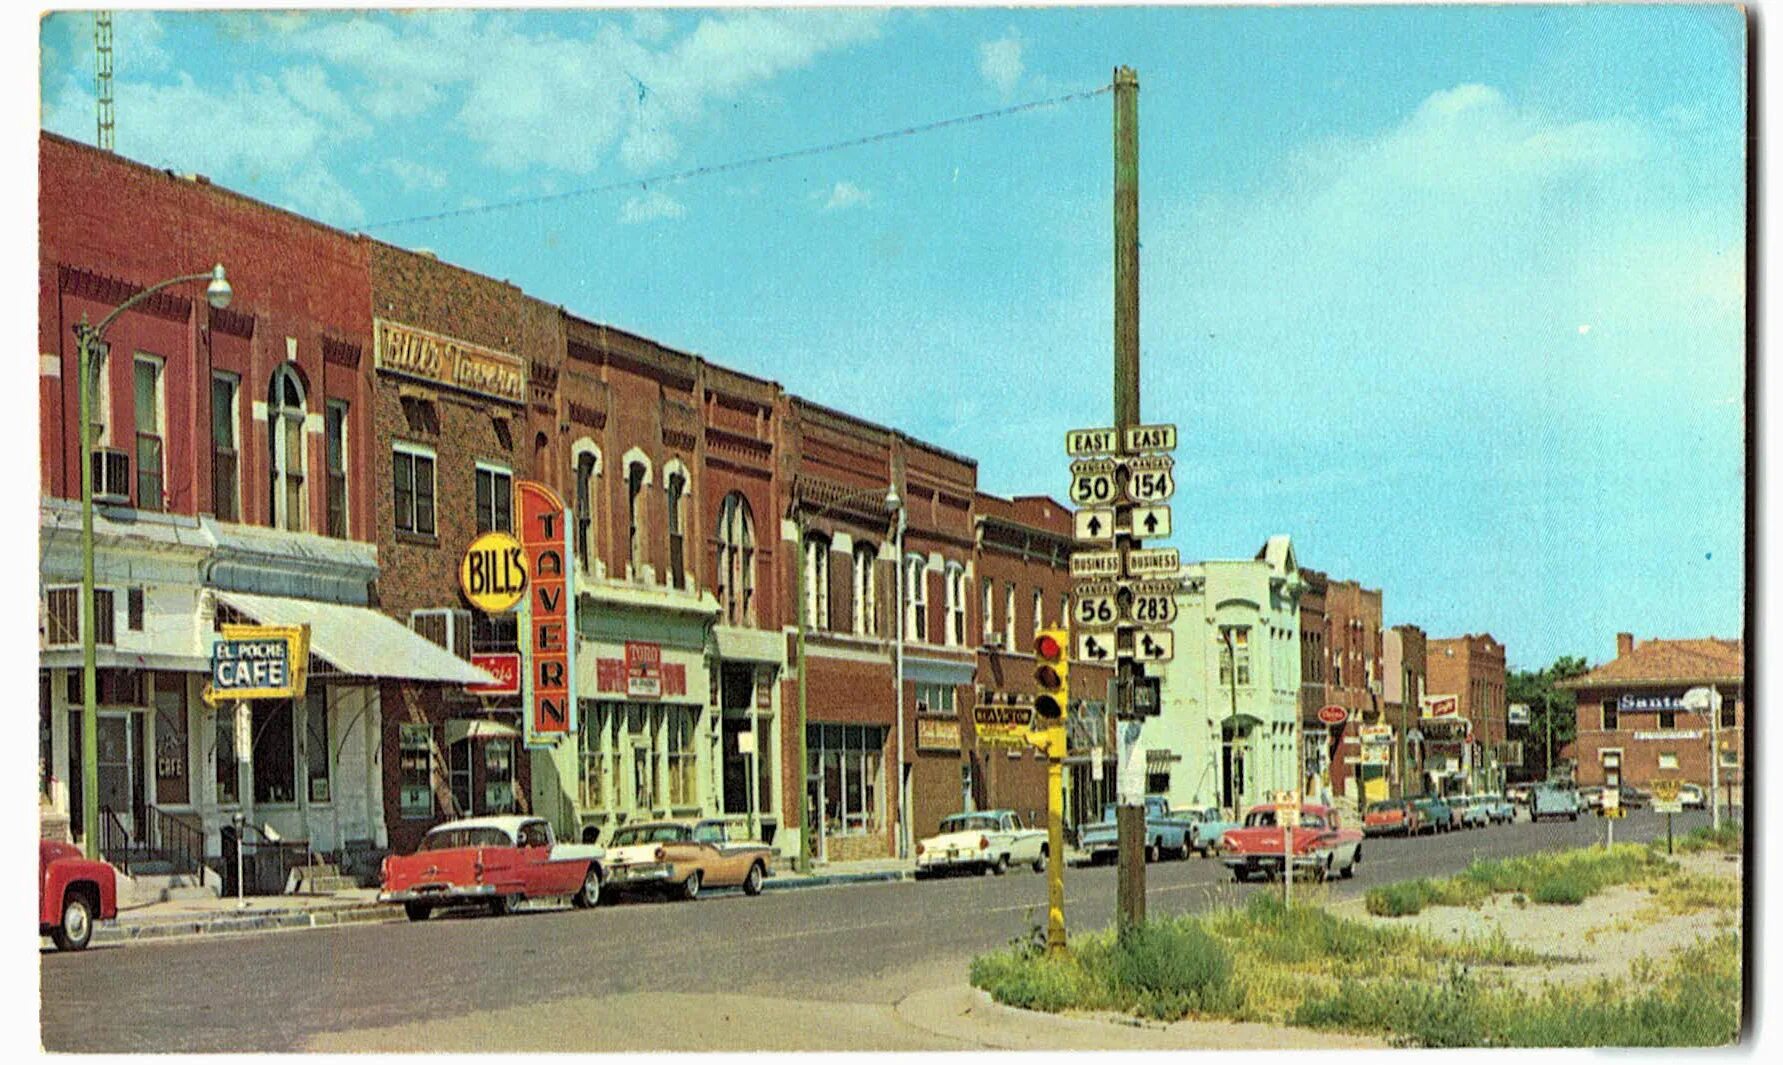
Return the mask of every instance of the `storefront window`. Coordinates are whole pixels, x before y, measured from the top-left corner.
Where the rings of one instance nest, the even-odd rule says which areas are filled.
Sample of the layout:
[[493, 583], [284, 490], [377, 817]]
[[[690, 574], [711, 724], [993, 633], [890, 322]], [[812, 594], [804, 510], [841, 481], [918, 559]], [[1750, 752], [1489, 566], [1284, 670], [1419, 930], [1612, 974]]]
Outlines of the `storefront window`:
[[668, 801], [671, 807], [690, 807], [698, 804], [693, 740], [695, 713], [690, 708], [665, 707], [667, 746]]
[[431, 727], [424, 723], [401, 723], [400, 728], [400, 807], [403, 818], [420, 819], [431, 818], [435, 812], [431, 782], [432, 768]]
[[153, 705], [155, 715], [154, 744], [155, 749], [154, 770], [156, 781], [155, 795], [157, 803], [178, 805], [190, 802], [187, 767], [187, 736], [184, 674], [160, 674], [155, 677]]
[[581, 748], [583, 764], [580, 803], [583, 810], [604, 810], [608, 808], [608, 794], [616, 782], [615, 775], [619, 746], [619, 730], [622, 708], [610, 703], [584, 703], [581, 718], [583, 731]]
[[492, 814], [507, 814], [515, 811], [514, 783], [513, 741], [506, 738], [492, 738], [484, 743], [484, 802], [481, 812]]
[[472, 793], [472, 762], [475, 752], [475, 741], [467, 738], [450, 744], [447, 751], [449, 784], [459, 815], [468, 816], [474, 812], [471, 799]]
[[239, 801], [237, 786], [237, 757], [234, 740], [234, 711], [227, 707], [214, 713], [214, 767], [217, 802], [222, 805], [232, 805]]
[[827, 835], [857, 835], [881, 831], [884, 827], [883, 792], [883, 748], [887, 731], [884, 727], [846, 725], [810, 725], [807, 732], [808, 769], [821, 777], [823, 829]]
[[331, 777], [332, 750], [329, 737], [326, 688], [313, 688], [307, 691], [306, 706], [307, 789], [309, 801], [316, 803], [330, 802], [331, 797]]
[[252, 710], [254, 799], [256, 803], [273, 804], [295, 802], [295, 732], [293, 726], [294, 706], [289, 700], [254, 702]]

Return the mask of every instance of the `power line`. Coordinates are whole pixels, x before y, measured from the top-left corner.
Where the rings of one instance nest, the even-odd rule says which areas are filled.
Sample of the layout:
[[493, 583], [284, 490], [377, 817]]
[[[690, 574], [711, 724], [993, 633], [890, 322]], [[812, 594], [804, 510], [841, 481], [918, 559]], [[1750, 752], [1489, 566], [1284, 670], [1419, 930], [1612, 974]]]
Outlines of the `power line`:
[[1089, 99], [1112, 91], [1112, 84], [1097, 88], [963, 116], [868, 135], [842, 141], [656, 175], [648, 178], [619, 181], [596, 186], [372, 223], [362, 227], [365, 231], [480, 214], [627, 189], [647, 190], [650, 186], [812, 156], [1017, 114]]

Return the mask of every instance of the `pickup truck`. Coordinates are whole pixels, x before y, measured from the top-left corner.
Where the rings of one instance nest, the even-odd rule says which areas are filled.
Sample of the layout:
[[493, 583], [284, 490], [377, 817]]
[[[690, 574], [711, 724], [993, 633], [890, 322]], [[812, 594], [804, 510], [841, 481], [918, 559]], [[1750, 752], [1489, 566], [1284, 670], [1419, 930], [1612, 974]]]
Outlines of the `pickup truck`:
[[1000, 875], [1014, 865], [1029, 865], [1037, 872], [1044, 871], [1048, 855], [1046, 829], [1024, 827], [1018, 813], [1005, 809], [953, 814], [942, 820], [937, 834], [920, 840], [916, 848], [916, 877], [921, 878], [958, 870], [996, 873]]
[[1580, 793], [1564, 783], [1548, 782], [1537, 785], [1531, 793], [1530, 809], [1532, 822], [1548, 817], [1564, 817], [1571, 821], [1576, 821], [1583, 808]]
[[[1159, 862], [1165, 853], [1185, 858], [1194, 845], [1192, 831], [1198, 820], [1172, 813], [1164, 796], [1151, 795], [1144, 798], [1144, 835], [1145, 859], [1149, 862]], [[1115, 856], [1118, 850], [1118, 835], [1115, 803], [1105, 804], [1101, 821], [1080, 828], [1078, 846], [1091, 863]]]
[[604, 850], [597, 845], [556, 843], [549, 823], [541, 818], [497, 815], [446, 822], [429, 830], [415, 854], [387, 857], [382, 865], [379, 901], [401, 903], [411, 921], [425, 920], [436, 907], [481, 903], [495, 915], [511, 913], [523, 899], [569, 896], [578, 908], [597, 906], [602, 891]]
[[[1335, 873], [1344, 878], [1352, 877], [1361, 858], [1362, 832], [1341, 827], [1336, 809], [1310, 804], [1300, 807], [1298, 824], [1292, 829], [1290, 839], [1294, 869], [1308, 871], [1323, 881]], [[1260, 805], [1248, 810], [1243, 827], [1226, 831], [1221, 842], [1222, 860], [1239, 882], [1249, 881], [1253, 875], [1280, 876], [1284, 862], [1284, 837], [1278, 818], [1281, 813], [1291, 813], [1292, 806]]]
[[77, 847], [57, 841], [42, 838], [39, 842], [40, 935], [49, 934], [58, 950], [75, 951], [85, 949], [91, 939], [97, 922], [117, 917], [116, 871], [108, 863], [87, 859]]

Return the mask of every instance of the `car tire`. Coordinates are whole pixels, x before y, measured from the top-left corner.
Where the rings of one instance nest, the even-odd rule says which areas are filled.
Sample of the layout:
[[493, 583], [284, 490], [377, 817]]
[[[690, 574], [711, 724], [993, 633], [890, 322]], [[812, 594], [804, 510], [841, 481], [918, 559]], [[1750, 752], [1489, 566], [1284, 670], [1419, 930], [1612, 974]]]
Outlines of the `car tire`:
[[1325, 861], [1319, 871], [1319, 878], [1320, 882], [1328, 882], [1333, 878], [1335, 855], [1328, 855]]
[[1162, 848], [1160, 843], [1153, 842], [1146, 849], [1144, 859], [1146, 863], [1156, 864], [1162, 860]]
[[1340, 875], [1342, 879], [1350, 879], [1354, 877], [1357, 867], [1361, 861], [1362, 853], [1359, 845], [1349, 863], [1342, 868]]
[[1007, 872], [1010, 866], [1009, 854], [1006, 852], [999, 855], [990, 868], [993, 875], [1002, 876]]
[[1032, 864], [1032, 868], [1035, 873], [1045, 873], [1049, 855], [1049, 846], [1043, 845], [1036, 860]]
[[701, 885], [702, 875], [699, 870], [695, 870], [680, 884], [680, 896], [685, 900], [694, 900], [698, 897]]
[[591, 863], [585, 875], [581, 888], [572, 898], [573, 905], [578, 908], [588, 909], [595, 908], [599, 904], [602, 887], [599, 867]]
[[432, 906], [426, 903], [416, 902], [405, 902], [404, 911], [409, 921], [413, 922], [426, 921], [432, 913]]
[[50, 932], [52, 939], [58, 949], [64, 951], [83, 951], [91, 941], [94, 928], [93, 909], [88, 899], [83, 895], [76, 892], [68, 895], [64, 901], [60, 924]]
[[751, 867], [743, 882], [742, 887], [744, 894], [752, 897], [762, 894], [764, 874], [763, 867], [760, 862], [755, 862]]
[[509, 916], [515, 913], [521, 900], [520, 895], [511, 894], [497, 896], [489, 901], [489, 913], [494, 916]]
[[1232, 872], [1235, 882], [1243, 883], [1247, 883], [1252, 879], [1249, 871], [1243, 868], [1234, 868]]

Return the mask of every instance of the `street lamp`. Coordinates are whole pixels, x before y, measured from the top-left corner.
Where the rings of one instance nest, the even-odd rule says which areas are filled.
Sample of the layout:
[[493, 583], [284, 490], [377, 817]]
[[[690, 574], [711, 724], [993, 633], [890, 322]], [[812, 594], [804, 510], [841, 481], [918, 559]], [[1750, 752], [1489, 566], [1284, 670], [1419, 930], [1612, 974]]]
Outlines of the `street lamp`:
[[80, 627], [82, 650], [83, 696], [81, 751], [82, 819], [85, 852], [89, 858], [100, 858], [97, 744], [96, 652], [92, 458], [93, 360], [102, 347], [104, 333], [123, 313], [158, 292], [177, 284], [207, 279], [206, 300], [215, 309], [227, 308], [234, 294], [220, 262], [210, 271], [181, 275], [144, 289], [111, 311], [95, 326], [88, 325], [85, 314], [74, 328], [78, 346], [78, 377], [80, 433], [82, 579], [80, 598]]
[[[800, 500], [794, 500], [794, 516], [798, 534], [797, 585], [797, 654], [799, 663], [797, 732], [798, 766], [804, 786], [800, 801], [802, 808], [809, 796], [806, 639], [808, 628], [805, 578], [808, 522], [821, 517], [836, 507], [876, 495], [879, 490], [875, 488], [850, 493], [837, 498], [809, 513], [805, 511]], [[898, 688], [893, 706], [897, 717], [899, 806], [897, 830], [901, 851], [904, 827], [901, 813], [905, 801], [903, 776], [904, 742], [902, 703], [902, 658], [903, 630], [902, 587], [899, 583], [898, 638], [895, 653], [895, 678]], [[901, 580], [904, 510], [897, 488], [894, 483], [882, 497], [886, 508], [896, 516], [895, 540], [897, 556], [893, 573]], [[800, 845], [795, 867], [801, 874], [810, 870], [814, 824], [822, 817], [822, 810], [812, 810], [809, 820], [802, 823]]]

